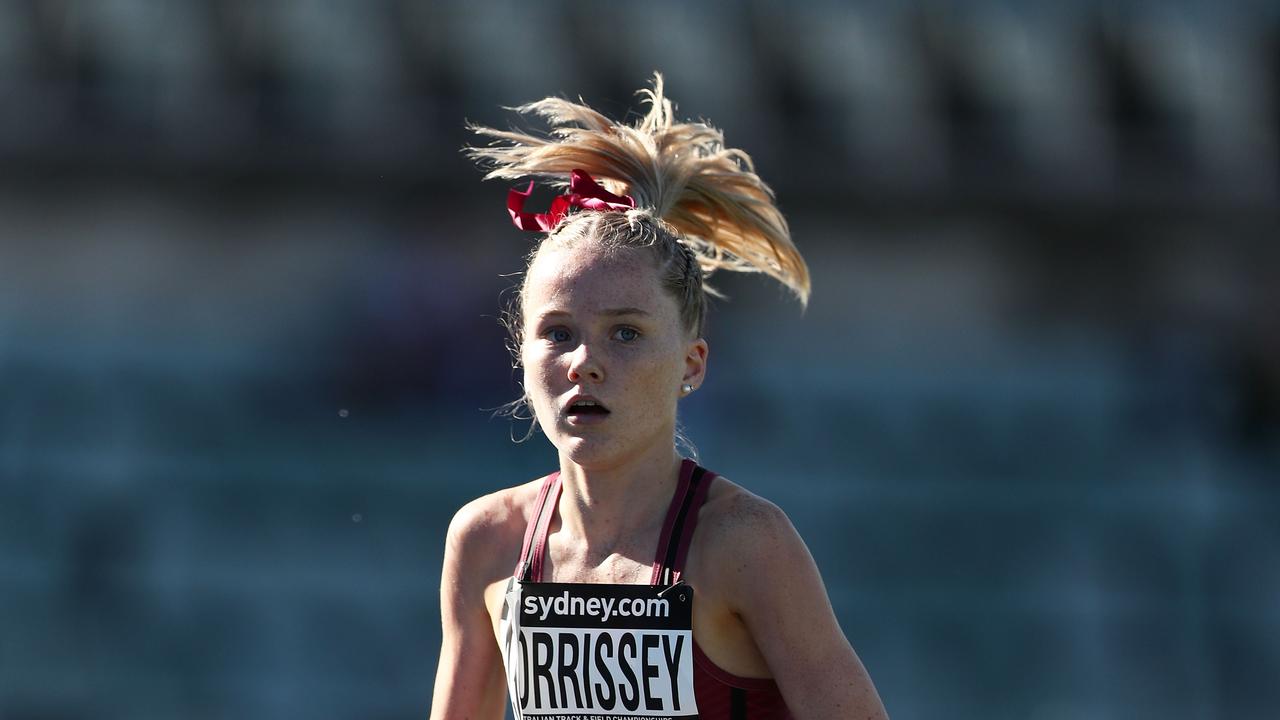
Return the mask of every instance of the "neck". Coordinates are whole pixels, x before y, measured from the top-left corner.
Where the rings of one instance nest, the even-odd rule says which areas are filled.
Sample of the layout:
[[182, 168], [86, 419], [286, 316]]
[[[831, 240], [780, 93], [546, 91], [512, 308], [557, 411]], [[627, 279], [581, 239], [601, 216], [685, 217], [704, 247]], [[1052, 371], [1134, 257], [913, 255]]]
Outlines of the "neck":
[[672, 446], [665, 446], [617, 466], [585, 468], [560, 454], [562, 493], [559, 506], [560, 525], [562, 529], [593, 544], [612, 546], [618, 539], [656, 524], [661, 524], [678, 480], [682, 459]]

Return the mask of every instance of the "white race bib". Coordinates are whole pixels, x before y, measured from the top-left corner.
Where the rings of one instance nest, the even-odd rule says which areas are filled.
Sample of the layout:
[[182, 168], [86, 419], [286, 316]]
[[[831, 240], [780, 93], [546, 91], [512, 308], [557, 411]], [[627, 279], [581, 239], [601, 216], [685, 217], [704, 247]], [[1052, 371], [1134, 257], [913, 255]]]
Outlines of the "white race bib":
[[632, 718], [698, 718], [693, 688], [693, 641], [691, 627], [692, 589], [682, 584], [665, 590], [653, 586], [544, 583], [520, 583], [513, 580], [508, 588], [499, 630], [507, 672], [508, 688], [516, 717], [552, 720], [612, 720], [618, 716]]

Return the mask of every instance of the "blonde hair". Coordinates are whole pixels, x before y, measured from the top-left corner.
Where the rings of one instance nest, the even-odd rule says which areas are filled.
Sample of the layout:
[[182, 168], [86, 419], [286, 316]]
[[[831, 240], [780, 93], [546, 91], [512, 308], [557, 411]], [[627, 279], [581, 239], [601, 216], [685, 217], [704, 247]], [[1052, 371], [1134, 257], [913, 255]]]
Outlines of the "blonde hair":
[[[751, 158], [742, 150], [725, 147], [722, 131], [701, 122], [675, 122], [673, 103], [665, 97], [662, 76], [655, 72], [652, 89], [640, 90], [650, 108], [635, 126], [615, 122], [582, 103], [551, 97], [514, 108], [517, 112], [541, 116], [551, 128], [545, 136], [473, 125], [470, 130], [493, 141], [486, 147], [467, 147], [468, 155], [490, 168], [485, 179], [540, 178], [557, 187], [567, 187], [570, 171], [583, 169], [610, 191], [634, 198], [637, 210], [624, 212], [579, 212], [568, 217], [547, 236], [547, 240], [593, 237], [606, 230], [622, 245], [657, 247], [664, 276], [696, 281], [696, 301], [689, 286], [673, 288], [690, 329], [700, 332], [705, 309], [704, 293], [713, 292], [702, 280], [717, 269], [766, 273], [791, 290], [804, 306], [810, 293], [808, 268], [792, 241], [787, 223], [776, 205], [774, 193], [756, 174]], [[687, 300], [700, 306], [695, 313], [684, 311]]]

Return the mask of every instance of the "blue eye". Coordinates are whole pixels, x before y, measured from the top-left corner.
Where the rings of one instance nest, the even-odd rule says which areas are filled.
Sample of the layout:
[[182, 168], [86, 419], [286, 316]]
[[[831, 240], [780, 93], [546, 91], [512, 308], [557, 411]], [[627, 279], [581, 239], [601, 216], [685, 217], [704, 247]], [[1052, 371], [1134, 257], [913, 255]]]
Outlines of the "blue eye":
[[618, 328], [615, 332], [615, 338], [624, 342], [631, 342], [638, 339], [640, 333], [634, 328], [625, 326]]
[[549, 340], [554, 343], [560, 343], [567, 342], [571, 336], [568, 330], [564, 328], [553, 328], [546, 331], [545, 336]]

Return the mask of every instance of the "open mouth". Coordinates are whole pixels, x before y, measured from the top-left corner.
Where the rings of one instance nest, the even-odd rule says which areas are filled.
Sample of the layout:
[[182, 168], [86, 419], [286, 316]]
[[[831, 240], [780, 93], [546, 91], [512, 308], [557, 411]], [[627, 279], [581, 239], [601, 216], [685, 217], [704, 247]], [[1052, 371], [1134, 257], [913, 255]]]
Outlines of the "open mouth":
[[566, 415], [570, 417], [600, 417], [607, 416], [610, 412], [607, 408], [595, 400], [587, 399], [579, 399], [570, 403], [566, 411]]

